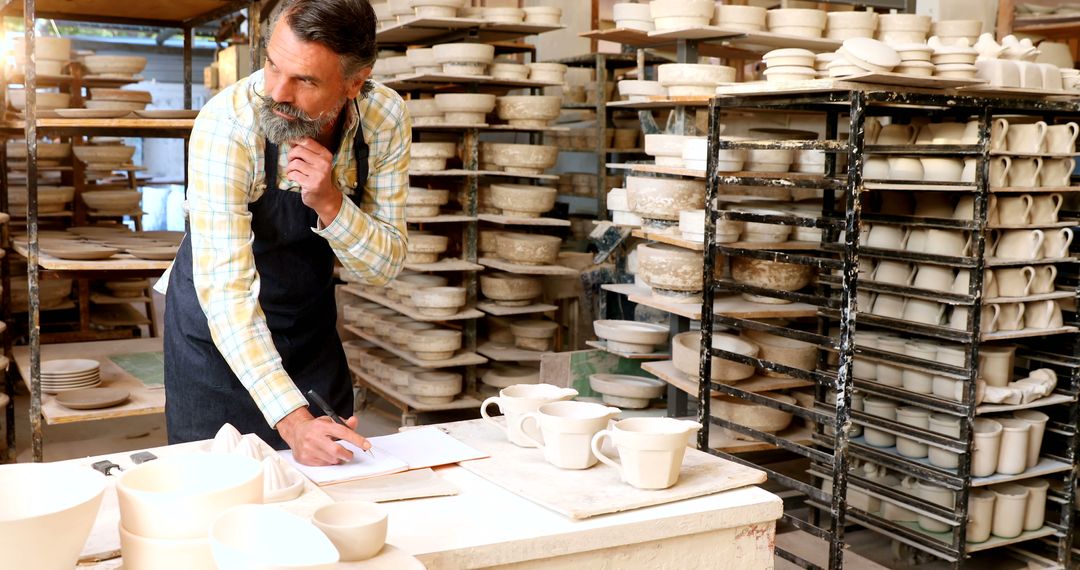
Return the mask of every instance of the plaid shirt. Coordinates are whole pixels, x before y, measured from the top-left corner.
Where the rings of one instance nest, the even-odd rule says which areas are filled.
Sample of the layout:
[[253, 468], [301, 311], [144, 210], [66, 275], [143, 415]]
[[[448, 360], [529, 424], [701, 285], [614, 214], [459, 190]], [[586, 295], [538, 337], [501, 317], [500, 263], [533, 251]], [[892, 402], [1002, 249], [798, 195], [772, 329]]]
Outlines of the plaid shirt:
[[[265, 193], [264, 138], [256, 119], [257, 94], [263, 92], [263, 74], [261, 70], [222, 91], [204, 106], [195, 122], [189, 145], [189, 181], [187, 200], [193, 263], [193, 278], [198, 300], [206, 316], [213, 341], [242, 384], [246, 387], [271, 426], [307, 402], [284, 369], [258, 301], [260, 282], [252, 250], [251, 215], [247, 206]], [[346, 197], [335, 220], [329, 226], [311, 229], [326, 240], [343, 266], [367, 282], [378, 285], [387, 283], [399, 273], [406, 253], [407, 234], [405, 217], [412, 124], [400, 95], [377, 83], [367, 96], [347, 102], [347, 120], [339, 148], [333, 160], [333, 179], [339, 189], [356, 188], [353, 141], [359, 127], [370, 148], [369, 177], [364, 185], [360, 207]], [[280, 189], [299, 192], [301, 188], [285, 176], [289, 146], [284, 144], [278, 157]], [[168, 283], [168, 272], [159, 282]]]

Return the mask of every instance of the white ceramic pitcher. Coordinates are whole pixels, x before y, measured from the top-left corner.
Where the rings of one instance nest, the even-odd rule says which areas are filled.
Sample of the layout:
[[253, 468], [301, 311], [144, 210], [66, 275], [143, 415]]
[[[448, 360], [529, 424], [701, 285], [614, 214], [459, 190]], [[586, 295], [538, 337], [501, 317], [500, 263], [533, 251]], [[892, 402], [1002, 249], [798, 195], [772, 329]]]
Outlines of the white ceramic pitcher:
[[[618, 470], [623, 481], [635, 487], [643, 489], [663, 489], [673, 486], [678, 480], [686, 448], [690, 440], [702, 426], [696, 422], [670, 418], [641, 417], [619, 420], [609, 429], [602, 430], [594, 435], [591, 442], [591, 450], [600, 461]], [[604, 438], [611, 438], [619, 454], [620, 463], [603, 454], [600, 448]]]
[[[517, 429], [526, 440], [531, 440], [534, 446], [542, 449], [546, 460], [557, 467], [564, 469], [586, 469], [595, 464], [598, 460], [591, 450], [591, 440], [596, 433], [606, 428], [611, 420], [621, 413], [621, 409], [594, 403], [571, 401], [560, 401], [541, 405], [536, 412], [531, 412], [520, 415], [516, 418]], [[529, 430], [526, 424], [530, 422], [538, 425], [543, 437], [543, 444], [528, 436]]]
[[[490, 423], [506, 433], [509, 441], [521, 447], [535, 447], [535, 441], [543, 438], [538, 428], [528, 433], [529, 439], [523, 437], [517, 417], [523, 414], [536, 411], [541, 405], [557, 401], [569, 400], [577, 396], [578, 392], [571, 388], [563, 388], [548, 384], [518, 384], [502, 389], [497, 397], [489, 397], [480, 405], [481, 416]], [[506, 426], [501, 425], [488, 415], [487, 408], [492, 404], [497, 404], [500, 410], [506, 418]]]

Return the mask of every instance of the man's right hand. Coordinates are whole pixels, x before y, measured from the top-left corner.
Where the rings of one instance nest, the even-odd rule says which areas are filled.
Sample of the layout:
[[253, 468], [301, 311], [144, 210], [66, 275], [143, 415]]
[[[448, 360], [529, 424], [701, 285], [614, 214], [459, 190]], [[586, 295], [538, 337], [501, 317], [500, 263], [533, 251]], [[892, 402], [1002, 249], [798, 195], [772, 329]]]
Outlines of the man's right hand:
[[301, 464], [315, 466], [333, 465], [351, 460], [353, 456], [352, 452], [335, 442], [332, 438], [344, 440], [366, 451], [372, 446], [367, 440], [354, 431], [358, 421], [354, 416], [346, 420], [347, 427], [339, 425], [325, 416], [316, 419], [305, 406], [293, 411], [277, 423], [276, 428], [281, 436], [293, 451], [294, 457]]

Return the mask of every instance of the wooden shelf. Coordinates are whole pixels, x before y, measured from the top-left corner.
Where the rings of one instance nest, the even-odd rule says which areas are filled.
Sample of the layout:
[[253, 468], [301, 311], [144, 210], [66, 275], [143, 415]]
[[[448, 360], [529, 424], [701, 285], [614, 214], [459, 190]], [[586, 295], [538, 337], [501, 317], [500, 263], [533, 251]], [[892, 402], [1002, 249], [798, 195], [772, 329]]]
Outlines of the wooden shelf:
[[396, 403], [400, 403], [417, 412], [431, 412], [466, 409], [477, 409], [481, 404], [480, 400], [464, 393], [460, 394], [454, 401], [444, 404], [427, 404], [419, 402], [410, 394], [403, 393], [393, 384], [366, 374], [357, 366], [350, 364], [349, 368], [353, 375], [381, 396]]
[[627, 170], [635, 172], [663, 174], [704, 179], [706, 173], [703, 171], [682, 168], [659, 166], [652, 164], [612, 163], [607, 163], [606, 167], [610, 169], [621, 170]]
[[511, 217], [493, 214], [479, 214], [479, 220], [503, 225], [549, 226], [562, 227], [567, 227], [571, 225], [570, 221], [561, 219], [540, 217], [534, 218]]
[[[37, 127], [45, 134], [62, 133], [74, 133], [107, 135], [111, 133], [119, 134], [129, 132], [139, 132], [138, 136], [151, 137], [187, 136], [193, 127], [195, 119], [146, 119], [138, 118], [92, 119], [39, 118], [36, 122]], [[25, 121], [18, 119], [3, 121], [0, 125], [0, 130], [8, 134], [21, 134], [25, 127]]]
[[[698, 398], [698, 380], [696, 376], [692, 378], [677, 369], [672, 360], [642, 363], [641, 369], [674, 386], [694, 398]], [[731, 385], [745, 391], [758, 393], [779, 390], [813, 386], [814, 382], [791, 378], [778, 378], [759, 376], [754, 376], [748, 379], [731, 383]], [[717, 397], [723, 394], [716, 390], [711, 390], [711, 397]], [[721, 359], [714, 359], [714, 366], [718, 364]]]
[[90, 324], [99, 326], [110, 327], [142, 326], [152, 324], [149, 318], [137, 310], [129, 304], [99, 304], [90, 306]]
[[553, 351], [544, 352], [520, 349], [510, 345], [506, 345], [490, 342], [486, 342], [478, 347], [477, 352], [493, 361], [502, 362], [537, 362], [541, 360], [542, 355]]
[[478, 301], [477, 308], [488, 314], [496, 316], [508, 316], [549, 312], [558, 310], [558, 306], [542, 303], [534, 303], [526, 306], [516, 307], [510, 307], [502, 306], [490, 301]]
[[125, 297], [117, 297], [97, 292], [93, 292], [90, 296], [91, 303], [101, 305], [116, 304], [151, 303], [151, 298], [147, 296]]
[[1050, 329], [1040, 329], [1028, 328], [1015, 331], [1001, 331], [990, 333], [981, 333], [981, 340], [986, 341], [1009, 340], [1014, 339], [1040, 337], [1077, 332], [1080, 328], [1073, 326], [1064, 326]]
[[438, 322], [475, 319], [485, 315], [476, 309], [466, 309], [454, 315], [442, 317], [435, 317], [424, 314], [414, 307], [410, 307], [391, 300], [383, 295], [369, 293], [351, 285], [345, 285], [343, 290], [353, 295], [373, 302], [402, 314], [416, 321], [427, 322]]
[[432, 217], [409, 217], [406, 219], [407, 223], [414, 223], [418, 224], [431, 223], [456, 223], [477, 221], [477, 217], [455, 214], [446, 214]]
[[[142, 22], [145, 26], [151, 22], [160, 27], [181, 27], [217, 14], [225, 15], [228, 8], [237, 11], [248, 6], [247, 0], [186, 0], [182, 2], [171, 0], [150, 0], [134, 3], [116, 2], [112, 0], [80, 0], [80, 2], [71, 2], [67, 0], [39, 0], [36, 4], [36, 18], [101, 21], [130, 22]], [[2, 13], [5, 15], [22, 14], [22, 2], [11, 2]]]
[[580, 272], [568, 267], [556, 265], [527, 265], [511, 263], [498, 258], [484, 257], [479, 259], [479, 263], [483, 266], [517, 274], [538, 275], [571, 276], [575, 276], [580, 275]]
[[[383, 82], [386, 86], [397, 91], [443, 90], [449, 85], [455, 84], [470, 85], [480, 87], [497, 87], [503, 90], [529, 88], [557, 87], [562, 84], [542, 81], [528, 80], [512, 80], [495, 78], [488, 75], [464, 75], [441, 73], [421, 73], [399, 77]], [[474, 124], [469, 128], [477, 128]]]
[[571, 131], [570, 127], [551, 126], [541, 127], [525, 127], [506, 124], [495, 124], [493, 125], [489, 125], [483, 130], [496, 131], [525, 132], [542, 132], [561, 133]]
[[589, 346], [620, 357], [635, 360], [658, 360], [671, 359], [670, 352], [660, 351], [649, 353], [625, 353], [608, 348], [607, 342], [603, 340], [589, 340], [584, 343]]
[[[796, 303], [776, 305], [750, 302], [737, 295], [724, 295], [714, 297], [714, 314], [744, 318], [791, 318], [816, 316], [818, 308], [810, 304]], [[690, 303], [678, 303], [654, 297], [650, 290], [631, 284], [604, 284], [600, 286], [606, 290], [627, 296], [629, 301], [688, 318], [692, 320], [701, 320], [701, 303], [697, 301]]]
[[[92, 261], [62, 260], [48, 255], [43, 252], [39, 254], [39, 266], [44, 269], [62, 271], [141, 271], [162, 272], [169, 267], [172, 261], [156, 261], [139, 259], [129, 254], [118, 254], [108, 260]], [[12, 247], [25, 258], [28, 254], [27, 246], [16, 244]]]
[[521, 174], [509, 173], [501, 171], [470, 170], [460, 169], [449, 169], [451, 170], [433, 171], [410, 171], [409, 176], [426, 177], [453, 177], [476, 176], [504, 177], [529, 179], [538, 180], [550, 180], [554, 181], [559, 179], [559, 175], [541, 174]]
[[460, 351], [453, 357], [449, 359], [436, 361], [428, 361], [419, 359], [411, 352], [400, 348], [377, 337], [365, 333], [362, 329], [351, 324], [344, 324], [345, 329], [363, 339], [407, 361], [416, 366], [424, 368], [435, 369], [462, 366], [480, 365], [486, 363], [487, 359], [472, 352]]
[[1076, 397], [1065, 394], [1053, 394], [1024, 404], [1011, 405], [1005, 404], [982, 404], [976, 407], [976, 414], [979, 415], [1008, 412], [1020, 410], [1036, 408], [1076, 402]]
[[[684, 97], [654, 97], [644, 101], [621, 101], [611, 102], [607, 104], [607, 108], [622, 109], [637, 109], [641, 110], [656, 109], [666, 109], [676, 107], [707, 107], [712, 100], [712, 96], [688, 96]], [[704, 177], [704, 172], [701, 172], [701, 176]]]
[[992, 187], [988, 190], [993, 193], [1067, 193], [1080, 191], [1080, 186], [1043, 186], [1041, 187]]
[[[635, 229], [631, 231], [631, 236], [676, 246], [695, 251], [704, 251], [704, 243], [685, 239], [673, 234], [642, 229]], [[677, 225], [672, 231], [677, 231]]]
[[405, 268], [411, 271], [422, 272], [446, 272], [469, 271], [479, 271], [485, 267], [477, 264], [454, 258], [445, 258], [433, 263], [406, 263]]
[[[775, 446], [766, 442], [754, 440], [742, 440], [727, 436], [719, 426], [710, 426], [709, 447], [721, 451], [734, 454], [776, 450]], [[793, 425], [776, 434], [780, 438], [803, 445], [808, 445], [812, 444], [813, 431], [804, 424], [793, 422]], [[851, 555], [847, 554], [845, 560]]]
[[842, 42], [837, 40], [791, 36], [766, 32], [747, 32], [728, 30], [714, 26], [700, 27], [648, 32], [648, 38], [671, 42], [679, 40], [691, 40], [708, 43], [719, 43], [723, 45], [755, 52], [763, 52], [779, 48], [800, 48], [818, 52], [831, 52], [841, 48]]
[[556, 26], [531, 24], [501, 24], [474, 18], [426, 18], [414, 17], [389, 26], [379, 28], [376, 33], [376, 40], [382, 46], [398, 45], [407, 46], [446, 42], [456, 40], [445, 38], [455, 32], [462, 34], [472, 31], [476, 34], [474, 42], [485, 43], [513, 40], [565, 28], [560, 25]]

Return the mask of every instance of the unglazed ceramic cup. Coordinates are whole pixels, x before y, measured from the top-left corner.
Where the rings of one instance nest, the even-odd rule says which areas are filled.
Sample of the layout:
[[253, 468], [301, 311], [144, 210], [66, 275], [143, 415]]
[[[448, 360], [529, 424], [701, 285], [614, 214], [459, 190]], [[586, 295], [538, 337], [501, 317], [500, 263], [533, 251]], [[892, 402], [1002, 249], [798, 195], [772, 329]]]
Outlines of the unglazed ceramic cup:
[[1027, 488], [1029, 493], [1025, 507], [1025, 513], [1023, 527], [1023, 531], [1033, 531], [1044, 527], [1045, 521], [1046, 499], [1049, 486], [1049, 482], [1045, 479], [1036, 478], [1018, 481], [1017, 484]]
[[999, 232], [997, 240], [992, 244], [993, 256], [1003, 259], [1035, 261], [1042, 258], [1043, 245], [1046, 235], [1042, 230], [1006, 230]]
[[1021, 410], [1013, 413], [1014, 418], [1027, 422], [1030, 426], [1028, 445], [1028, 452], [1026, 462], [1026, 468], [1030, 469], [1034, 467], [1038, 464], [1044, 438], [1046, 426], [1049, 420], [1049, 416], [1045, 413], [1034, 410]]
[[997, 464], [1001, 441], [1002, 431], [1002, 425], [995, 420], [984, 418], [976, 418], [973, 425], [974, 439], [974, 452], [973, 450], [971, 472], [973, 477], [986, 477], [995, 473], [997, 469]]
[[[645, 489], [665, 489], [675, 484], [678, 480], [687, 444], [702, 425], [696, 422], [666, 418], [655, 418], [639, 417], [618, 421], [609, 429], [602, 430], [594, 435], [591, 441], [592, 452], [600, 461], [618, 470], [623, 481], [634, 487]], [[620, 463], [604, 455], [600, 448], [604, 438], [610, 438], [618, 451]]]
[[312, 515], [312, 523], [327, 536], [337, 549], [342, 561], [360, 561], [369, 559], [378, 554], [385, 544], [387, 531], [388, 513], [384, 508], [375, 503], [363, 501], [346, 501], [332, 503], [319, 508]]
[[1045, 240], [1042, 246], [1042, 258], [1053, 259], [1059, 259], [1069, 257], [1069, 248], [1074, 238], [1074, 234], [1072, 228], [1063, 228], [1055, 230], [1045, 230]]
[[996, 269], [994, 274], [997, 282], [998, 294], [1002, 297], [1024, 297], [1031, 294], [1032, 286], [1036, 276], [1036, 269], [1032, 266], [1025, 266], [1017, 268], [1000, 268]]
[[1074, 158], [1059, 158], [1057, 159], [1047, 159], [1043, 160], [1042, 168], [1039, 173], [1039, 185], [1046, 187], [1066, 187], [1070, 185], [1071, 177], [1075, 169], [1076, 164]]
[[996, 205], [996, 212], [999, 222], [1004, 225], [1024, 225], [1030, 223], [1034, 199], [1031, 194], [1019, 194], [1021, 195], [1003, 196], [997, 198]]
[[1056, 266], [1049, 264], [1035, 267], [1035, 277], [1031, 285], [1030, 294], [1041, 294], [1050, 293], [1055, 290], [1055, 282], [1058, 272]]
[[1027, 469], [1028, 441], [1031, 424], [1024, 420], [1013, 418], [999, 418], [995, 421], [1001, 424], [1003, 429], [998, 458], [997, 473], [1008, 475], [1015, 475], [1021, 473]]
[[1027, 328], [1042, 329], [1048, 329], [1059, 328], [1063, 326], [1063, 317], [1060, 305], [1056, 300], [1049, 299], [1040, 301], [1033, 301], [1026, 303], [1025, 324]]
[[1045, 142], [1046, 152], [1054, 154], [1065, 154], [1074, 152], [1078, 134], [1080, 134], [1080, 125], [1074, 122], [1052, 125], [1047, 126]]
[[1039, 186], [1041, 181], [1040, 175], [1044, 165], [1043, 159], [1038, 157], [1032, 158], [1014, 157], [1011, 161], [1011, 165], [1008, 171], [1008, 186], [1020, 188], [1029, 188]]
[[1006, 148], [1010, 153], [1025, 154], [1038, 154], [1044, 151], [1044, 144], [1048, 125], [1044, 122], [1038, 121], [1033, 123], [1015, 124], [1009, 124], [1006, 133]]
[[1029, 488], [1013, 483], [1005, 483], [993, 486], [989, 488], [995, 495], [994, 514], [992, 528], [992, 535], [1002, 538], [1015, 538], [1022, 533], [1025, 520], [1025, 514], [1029, 492]]
[[1030, 213], [1030, 222], [1034, 224], [1056, 224], [1058, 221], [1058, 215], [1063, 203], [1063, 195], [1059, 193], [1049, 193], [1032, 196], [1032, 207]]
[[[535, 442], [542, 439], [542, 435], [538, 427], [527, 433], [528, 440], [520, 430], [521, 425], [516, 418], [525, 413], [535, 412], [541, 405], [557, 401], [569, 400], [579, 395], [575, 389], [563, 388], [548, 384], [518, 384], [500, 390], [499, 396], [487, 398], [481, 405], [481, 414], [483, 418], [506, 433], [509, 441], [521, 447], [535, 447]], [[506, 418], [506, 426], [501, 425], [489, 416], [487, 410], [490, 404], [497, 404], [500, 410]]]
[[966, 535], [968, 543], [979, 543], [987, 541], [991, 534], [996, 495], [991, 491], [984, 489], [972, 489], [969, 495], [969, 514]]
[[621, 409], [588, 402], [561, 401], [541, 405], [536, 412], [531, 412], [518, 416], [516, 421], [518, 430], [524, 438], [531, 440], [526, 424], [537, 424], [543, 435], [543, 443], [533, 440], [534, 446], [542, 449], [545, 459], [551, 464], [563, 469], [585, 469], [594, 465], [598, 460], [591, 450], [591, 442], [594, 435], [608, 426], [610, 421], [621, 413]]
[[[952, 490], [927, 483], [922, 481], [915, 482], [916, 494], [922, 499], [934, 504], [950, 509], [954, 506], [955, 496]], [[932, 532], [947, 532], [951, 527], [947, 524], [930, 517], [923, 515], [918, 515], [917, 519], [919, 526], [925, 530]]]
[[979, 370], [980, 376], [989, 386], [1004, 387], [1013, 379], [1013, 370], [1016, 346], [982, 346], [979, 352]]

